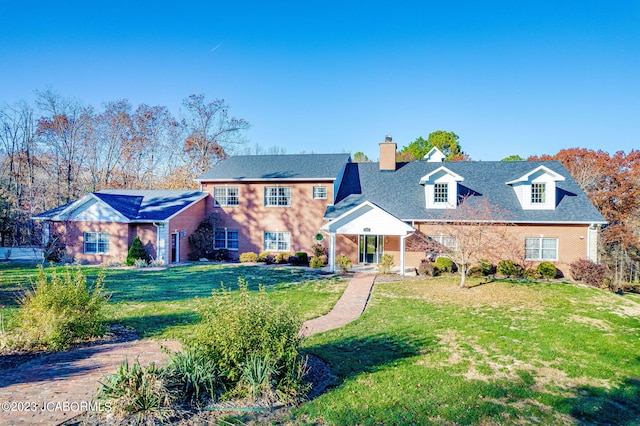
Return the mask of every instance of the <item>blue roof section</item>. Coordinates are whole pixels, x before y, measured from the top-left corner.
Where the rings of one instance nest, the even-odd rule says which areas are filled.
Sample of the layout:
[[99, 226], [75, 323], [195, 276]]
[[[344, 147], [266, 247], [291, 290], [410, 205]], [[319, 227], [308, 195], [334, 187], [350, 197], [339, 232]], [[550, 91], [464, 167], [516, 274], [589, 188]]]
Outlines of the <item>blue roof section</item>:
[[[166, 220], [183, 209], [207, 196], [208, 192], [196, 191], [162, 190], [103, 190], [92, 194], [131, 221], [136, 222], [149, 222]], [[75, 209], [71, 206], [78, 201], [44, 212], [33, 217], [39, 219], [60, 220], [56, 218], [70, 208], [69, 214]]]
[[[604, 219], [561, 163], [556, 161], [486, 162], [444, 162], [432, 163], [421, 161], [406, 163], [398, 163], [396, 171], [379, 171], [379, 163], [348, 163], [334, 206], [329, 206], [325, 213], [325, 218], [334, 219], [365, 201], [371, 202], [402, 220], [421, 220], [425, 221], [446, 219], [448, 212], [443, 209], [427, 209], [426, 204], [424, 186], [419, 183], [422, 177], [443, 166], [464, 178], [458, 185], [459, 196], [468, 196], [465, 202], [478, 203], [485, 199], [508, 215], [507, 220], [522, 223], [605, 223]], [[523, 210], [514, 190], [507, 182], [517, 179], [533, 170], [542, 165], [565, 177], [564, 181], [557, 182], [557, 207], [553, 210]]]
[[335, 180], [346, 163], [350, 161], [350, 154], [307, 154], [285, 155], [256, 155], [234, 156], [230, 157], [216, 165], [208, 171], [195, 179], [201, 181], [213, 181], [264, 180], [305, 180], [320, 179]]
[[102, 190], [94, 194], [132, 221], [148, 221], [165, 220], [191, 204], [205, 197], [209, 194], [201, 191], [157, 190]]

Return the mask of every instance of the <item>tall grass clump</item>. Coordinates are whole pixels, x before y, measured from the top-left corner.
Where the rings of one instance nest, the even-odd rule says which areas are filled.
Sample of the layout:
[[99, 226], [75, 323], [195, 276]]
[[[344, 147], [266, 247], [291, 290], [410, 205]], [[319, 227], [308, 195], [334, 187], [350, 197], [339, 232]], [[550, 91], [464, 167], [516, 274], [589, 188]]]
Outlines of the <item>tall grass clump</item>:
[[291, 402], [303, 396], [307, 390], [303, 373], [305, 362], [300, 355], [299, 350], [301, 339], [298, 335], [302, 322], [299, 312], [286, 303], [275, 305], [267, 297], [263, 287], [257, 292], [249, 292], [246, 280], [238, 278], [239, 290], [236, 295], [225, 288], [213, 293], [212, 297], [202, 301], [199, 311], [202, 321], [197, 327], [188, 345], [204, 351], [216, 364], [223, 377], [226, 390], [224, 397], [259, 397], [286, 402]]
[[16, 321], [14, 345], [27, 349], [44, 348], [51, 350], [64, 350], [74, 343], [84, 341], [93, 337], [103, 335], [105, 331], [103, 309], [106, 305], [108, 298], [104, 289], [104, 274], [100, 273], [94, 285], [88, 285], [86, 276], [79, 267], [67, 267], [60, 273], [53, 270], [49, 276], [41, 266], [32, 285], [18, 300], [19, 306]]
[[164, 370], [152, 363], [143, 368], [137, 359], [134, 363], [130, 363], [126, 360], [122, 362], [115, 373], [105, 377], [100, 383], [96, 396], [96, 400], [108, 402], [115, 415], [124, 417], [130, 414], [139, 414], [139, 421], [143, 415], [154, 417], [161, 416], [163, 412], [170, 407], [175, 399], [166, 382], [166, 376]]

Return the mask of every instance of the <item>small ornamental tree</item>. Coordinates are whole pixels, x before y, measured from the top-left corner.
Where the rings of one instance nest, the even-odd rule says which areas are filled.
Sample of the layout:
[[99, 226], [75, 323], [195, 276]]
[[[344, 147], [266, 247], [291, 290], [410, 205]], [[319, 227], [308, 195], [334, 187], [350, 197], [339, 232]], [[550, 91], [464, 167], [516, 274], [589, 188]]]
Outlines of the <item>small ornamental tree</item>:
[[468, 269], [473, 265], [477, 265], [481, 260], [485, 262], [495, 262], [507, 256], [513, 256], [517, 246], [513, 238], [508, 231], [509, 223], [504, 212], [495, 206], [490, 205], [486, 199], [472, 196], [467, 196], [460, 199], [457, 206], [444, 212], [443, 216], [438, 218], [438, 223], [433, 226], [432, 235], [442, 235], [448, 237], [451, 243], [446, 246], [431, 238], [423, 232], [414, 234], [412, 244], [415, 248], [418, 243], [421, 249], [432, 254], [446, 254], [458, 268], [460, 276], [460, 288], [464, 288]]
[[126, 266], [132, 266], [135, 264], [136, 260], [141, 259], [146, 261], [150, 260], [147, 252], [139, 237], [136, 236], [128, 252], [126, 260]]

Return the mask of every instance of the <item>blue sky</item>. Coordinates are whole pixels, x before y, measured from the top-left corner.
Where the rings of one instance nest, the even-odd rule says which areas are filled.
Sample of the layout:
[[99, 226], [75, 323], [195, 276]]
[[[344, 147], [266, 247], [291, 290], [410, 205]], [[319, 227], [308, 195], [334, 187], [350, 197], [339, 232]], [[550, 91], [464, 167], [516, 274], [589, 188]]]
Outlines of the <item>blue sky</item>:
[[498, 160], [509, 155], [553, 154], [563, 148], [584, 147], [612, 152], [640, 148], [640, 1], [399, 1], [277, 1], [127, 2], [23, 2], [4, 0], [0, 1], [0, 103], [34, 99], [34, 90], [48, 87], [98, 107], [103, 101], [129, 99], [132, 104], [166, 105], [178, 116], [181, 99], [193, 93], [205, 93], [208, 99], [223, 98], [231, 105], [231, 114], [250, 120], [249, 143], [286, 148], [286, 152], [364, 152], [372, 159], [378, 159], [378, 145], [388, 133], [401, 147], [438, 129], [458, 133], [463, 150], [475, 160]]

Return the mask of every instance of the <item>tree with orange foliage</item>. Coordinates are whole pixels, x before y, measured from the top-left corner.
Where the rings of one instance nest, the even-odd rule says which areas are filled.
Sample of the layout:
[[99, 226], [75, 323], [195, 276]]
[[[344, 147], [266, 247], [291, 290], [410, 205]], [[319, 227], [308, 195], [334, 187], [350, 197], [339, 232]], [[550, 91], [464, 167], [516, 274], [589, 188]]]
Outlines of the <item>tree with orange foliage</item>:
[[591, 150], [583, 148], [562, 149], [556, 154], [529, 158], [528, 160], [557, 160], [561, 162], [584, 191], [592, 202], [608, 222], [602, 233], [603, 256], [612, 269], [620, 272], [615, 274], [617, 279], [622, 279], [621, 262], [626, 264], [622, 269], [639, 269], [638, 254], [640, 250], [639, 220], [640, 210], [640, 151], [634, 150], [628, 153], [619, 150], [613, 156], [601, 150]]

